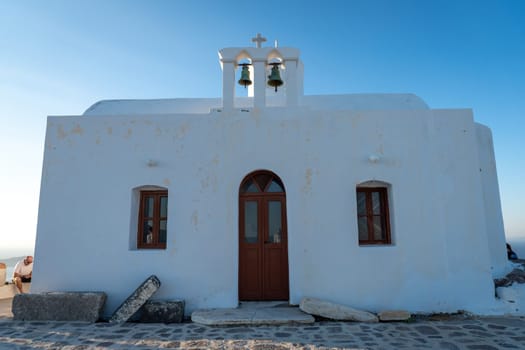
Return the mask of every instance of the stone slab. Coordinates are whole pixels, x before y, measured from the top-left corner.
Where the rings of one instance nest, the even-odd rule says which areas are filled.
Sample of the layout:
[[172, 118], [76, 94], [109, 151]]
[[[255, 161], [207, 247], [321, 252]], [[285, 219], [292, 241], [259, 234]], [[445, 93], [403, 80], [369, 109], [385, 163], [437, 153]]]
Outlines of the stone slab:
[[30, 294], [19, 294], [15, 295], [12, 305], [12, 312], [15, 320], [34, 321], [72, 321], [95, 322], [100, 318], [102, 309], [106, 300], [106, 294], [103, 292], [48, 292], [50, 293]]
[[371, 313], [365, 311], [354, 309], [350, 307], [315, 298], [302, 298], [300, 305], [300, 309], [306, 313], [335, 320], [346, 321], [373, 322], [378, 322], [377, 316]]
[[411, 314], [407, 311], [403, 310], [384, 310], [386, 311], [381, 311], [378, 315], [379, 320], [383, 322], [396, 321], [406, 321], [410, 319], [411, 318]]
[[183, 321], [185, 306], [185, 300], [149, 300], [139, 309], [140, 315], [139, 321], [147, 323], [180, 323]]
[[120, 323], [128, 321], [146, 302], [159, 288], [161, 284], [160, 280], [154, 275], [151, 275], [118, 307], [109, 320], [110, 323]]
[[247, 325], [273, 325], [296, 324], [311, 324], [316, 321], [312, 316], [304, 313], [296, 307], [278, 307], [274, 308], [261, 308], [245, 309], [241, 308], [233, 309], [219, 309], [197, 310], [192, 313], [191, 318], [193, 322], [205, 325], [218, 326]]

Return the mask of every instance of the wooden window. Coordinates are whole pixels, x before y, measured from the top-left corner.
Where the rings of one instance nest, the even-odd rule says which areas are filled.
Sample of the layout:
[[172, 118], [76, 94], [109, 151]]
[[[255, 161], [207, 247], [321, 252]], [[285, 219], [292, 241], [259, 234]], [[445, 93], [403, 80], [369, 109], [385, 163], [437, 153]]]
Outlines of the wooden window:
[[166, 249], [167, 227], [167, 218], [168, 196], [168, 192], [164, 190], [156, 190], [154, 191], [141, 191], [140, 194], [139, 219], [137, 241], [137, 248], [142, 249]]
[[356, 191], [357, 199], [357, 212], [359, 239], [359, 245], [390, 244], [391, 240], [389, 218], [387, 189], [383, 187], [358, 187]]

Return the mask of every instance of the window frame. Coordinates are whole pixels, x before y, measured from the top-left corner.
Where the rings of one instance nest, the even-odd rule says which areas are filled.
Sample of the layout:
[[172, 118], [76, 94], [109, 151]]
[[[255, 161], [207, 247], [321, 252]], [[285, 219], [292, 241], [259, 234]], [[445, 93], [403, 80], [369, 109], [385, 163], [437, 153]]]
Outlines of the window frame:
[[[392, 245], [389, 209], [388, 194], [388, 188], [384, 187], [370, 187], [360, 186], [356, 188], [356, 206], [358, 205], [358, 193], [365, 193], [365, 198], [366, 214], [362, 215], [359, 214], [359, 208], [356, 207], [357, 217], [357, 230], [359, 245]], [[383, 228], [385, 232], [385, 239], [374, 239], [374, 229], [373, 218], [378, 216], [381, 218]], [[360, 237], [359, 226], [359, 218], [366, 217], [367, 219], [367, 227], [368, 239], [363, 241]], [[380, 205], [380, 214], [373, 214], [372, 199], [372, 193], [376, 192], [379, 193]]]
[[[161, 198], [165, 196], [167, 201], [166, 206], [168, 206], [168, 190], [140, 190], [139, 209], [139, 213], [137, 235], [137, 249], [166, 249], [166, 242], [159, 242], [160, 238], [160, 222], [166, 220], [166, 226], [167, 228], [168, 212], [166, 209], [166, 216], [162, 217], [160, 212], [161, 210]], [[152, 242], [150, 243], [143, 242], [144, 221], [153, 221]], [[145, 212], [146, 198], [150, 197], [153, 197], [153, 216], [149, 217], [145, 216]]]

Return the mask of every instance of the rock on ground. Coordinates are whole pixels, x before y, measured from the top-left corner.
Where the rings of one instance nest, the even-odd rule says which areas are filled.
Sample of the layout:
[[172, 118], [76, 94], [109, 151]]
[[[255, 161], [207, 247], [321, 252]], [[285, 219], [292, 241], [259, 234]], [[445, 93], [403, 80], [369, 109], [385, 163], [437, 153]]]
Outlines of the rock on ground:
[[159, 288], [161, 284], [160, 280], [154, 275], [152, 275], [143, 282], [116, 310], [109, 320], [110, 323], [114, 323], [125, 322], [139, 310], [146, 302]]
[[348, 321], [371, 322], [378, 322], [378, 318], [373, 314], [365, 311], [354, 309], [350, 307], [314, 298], [307, 298], [302, 298], [300, 305], [300, 309], [304, 312], [314, 315], [336, 320]]
[[410, 319], [411, 315], [408, 311], [400, 310], [386, 310], [388, 311], [383, 311], [378, 314], [379, 320], [384, 322], [391, 321], [406, 321]]
[[519, 259], [512, 262], [519, 268], [514, 268], [511, 272], [504, 277], [499, 279], [495, 279], [494, 282], [496, 287], [506, 287], [511, 285], [514, 283], [525, 284], [525, 260]]

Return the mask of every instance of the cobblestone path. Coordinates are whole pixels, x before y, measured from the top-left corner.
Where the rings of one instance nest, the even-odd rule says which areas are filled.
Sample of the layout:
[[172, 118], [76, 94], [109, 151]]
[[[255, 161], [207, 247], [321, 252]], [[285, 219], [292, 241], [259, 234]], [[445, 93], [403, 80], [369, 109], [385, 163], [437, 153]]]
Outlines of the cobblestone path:
[[342, 322], [317, 322], [311, 325], [267, 326], [247, 327], [243, 326], [215, 327], [204, 326], [193, 323], [173, 324], [146, 324], [130, 323], [118, 324], [98, 323], [94, 324], [55, 322], [19, 322], [8, 318], [0, 319], [0, 349], [67, 349], [71, 350], [92, 349], [127, 349], [131, 350], [164, 348], [181, 349], [254, 349], [258, 350], [283, 349], [438, 349], [453, 350], [458, 349], [481, 350], [504, 349], [525, 349], [525, 317], [487, 317], [467, 319], [439, 321], [419, 320], [408, 323], [381, 323], [373, 324]]

